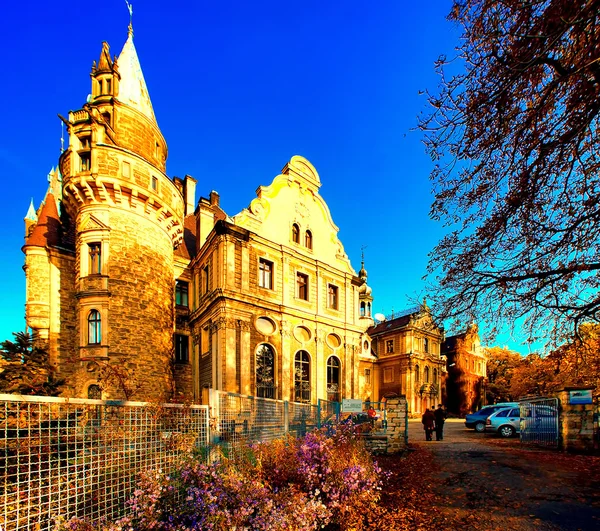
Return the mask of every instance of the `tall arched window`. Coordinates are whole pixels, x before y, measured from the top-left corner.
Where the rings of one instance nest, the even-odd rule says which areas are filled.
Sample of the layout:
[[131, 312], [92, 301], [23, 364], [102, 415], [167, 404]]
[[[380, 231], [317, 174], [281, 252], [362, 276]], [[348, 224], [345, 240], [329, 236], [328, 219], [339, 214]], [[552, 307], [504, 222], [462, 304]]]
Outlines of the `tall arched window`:
[[88, 344], [100, 344], [102, 336], [101, 329], [101, 317], [100, 313], [96, 310], [91, 310], [88, 316]]
[[299, 227], [295, 222], [292, 226], [292, 241], [295, 243], [299, 244], [300, 242], [300, 231]]
[[309, 249], [312, 249], [312, 235], [311, 231], [307, 230], [305, 233], [305, 247]]
[[425, 383], [429, 383], [430, 379], [430, 372], [429, 367], [425, 367], [424, 372], [424, 379]]
[[367, 316], [370, 317], [371, 315], [371, 303], [367, 303]]
[[270, 345], [262, 343], [258, 347], [256, 357], [256, 395], [259, 397], [270, 398], [274, 398], [275, 392], [275, 373], [274, 366], [275, 358], [273, 349]]
[[434, 368], [433, 371], [433, 383], [436, 384], [437, 384], [438, 378], [438, 373], [437, 369]]
[[418, 364], [416, 366], [415, 364], [414, 375], [415, 382], [419, 382], [420, 380], [420, 368]]
[[295, 356], [294, 377], [294, 397], [296, 402], [310, 403], [310, 359], [309, 354], [305, 351], [298, 351]]
[[330, 401], [340, 402], [341, 393], [340, 384], [340, 362], [338, 358], [334, 356], [330, 356], [327, 361], [327, 399]]
[[361, 302], [360, 305], [360, 316], [363, 317], [365, 316], [366, 307], [365, 302]]

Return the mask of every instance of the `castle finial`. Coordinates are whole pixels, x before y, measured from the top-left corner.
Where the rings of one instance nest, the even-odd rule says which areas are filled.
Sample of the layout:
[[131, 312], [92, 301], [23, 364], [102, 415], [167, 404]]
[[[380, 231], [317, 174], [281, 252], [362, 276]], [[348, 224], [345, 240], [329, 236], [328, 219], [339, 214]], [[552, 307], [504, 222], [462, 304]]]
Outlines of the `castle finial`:
[[132, 4], [126, 0], [125, 0], [130, 16], [130, 22], [128, 28], [128, 34], [131, 36], [133, 36], [133, 30], [132, 21], [133, 11]]

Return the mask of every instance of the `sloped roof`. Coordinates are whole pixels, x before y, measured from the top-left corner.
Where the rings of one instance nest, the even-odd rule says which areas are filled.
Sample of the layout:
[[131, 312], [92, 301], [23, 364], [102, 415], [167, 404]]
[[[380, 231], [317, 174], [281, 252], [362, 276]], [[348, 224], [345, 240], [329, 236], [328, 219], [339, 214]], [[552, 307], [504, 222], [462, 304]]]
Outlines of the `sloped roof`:
[[381, 334], [396, 329], [401, 328], [409, 324], [412, 316], [417, 314], [408, 314], [397, 318], [384, 321], [379, 323], [375, 326], [369, 328], [367, 332], [371, 336]]
[[194, 214], [190, 214], [184, 218], [184, 234], [182, 243], [175, 251], [175, 255], [190, 260], [196, 255], [196, 218]]
[[38, 221], [26, 242], [25, 246], [36, 246], [41, 247], [60, 245], [61, 224], [55, 199], [53, 193], [48, 193], [38, 215]]

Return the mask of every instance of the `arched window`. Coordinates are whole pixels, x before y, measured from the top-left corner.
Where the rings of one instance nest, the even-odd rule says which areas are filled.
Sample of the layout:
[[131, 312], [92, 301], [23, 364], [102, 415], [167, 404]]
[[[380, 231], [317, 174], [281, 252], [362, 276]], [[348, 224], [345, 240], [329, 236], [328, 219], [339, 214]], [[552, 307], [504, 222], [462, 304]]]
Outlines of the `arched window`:
[[340, 402], [340, 362], [338, 358], [334, 356], [330, 356], [327, 361], [327, 399], [331, 401]]
[[433, 383], [436, 384], [437, 384], [438, 378], [438, 373], [437, 369], [434, 368], [433, 371]]
[[430, 379], [430, 372], [429, 367], [425, 367], [424, 372], [424, 379], [425, 383], [429, 383]]
[[93, 384], [88, 387], [87, 396], [88, 394], [88, 399], [101, 399], [102, 397], [102, 391], [99, 385], [95, 384]]
[[367, 316], [370, 317], [371, 315], [371, 303], [367, 303]]
[[307, 230], [305, 233], [305, 247], [309, 249], [312, 249], [312, 235], [311, 231]]
[[258, 346], [256, 357], [256, 395], [259, 397], [270, 398], [274, 398], [275, 392], [275, 382], [274, 378], [275, 374], [274, 365], [275, 359], [274, 352], [271, 346], [263, 343]]
[[299, 244], [300, 242], [300, 231], [299, 227], [295, 222], [292, 226], [292, 241], [295, 243]]
[[361, 302], [360, 305], [360, 316], [363, 317], [365, 316], [365, 309], [366, 307], [364, 302]]
[[294, 397], [296, 402], [310, 403], [310, 359], [309, 354], [305, 351], [298, 351], [295, 356], [294, 377]]
[[101, 329], [101, 317], [100, 313], [96, 310], [91, 310], [88, 316], [88, 344], [100, 344], [102, 336]]
[[420, 380], [420, 368], [418, 364], [416, 366], [415, 364], [414, 376], [415, 382], [419, 382]]
[[424, 338], [424, 351], [425, 353], [429, 353], [429, 340], [428, 338]]

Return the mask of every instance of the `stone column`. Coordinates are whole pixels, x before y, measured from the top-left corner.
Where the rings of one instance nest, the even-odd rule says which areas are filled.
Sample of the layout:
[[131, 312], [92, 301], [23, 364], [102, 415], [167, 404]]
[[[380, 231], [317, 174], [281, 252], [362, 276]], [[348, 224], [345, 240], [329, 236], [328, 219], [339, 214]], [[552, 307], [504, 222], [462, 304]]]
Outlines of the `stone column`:
[[578, 452], [590, 452], [594, 450], [594, 404], [584, 404], [570, 403], [575, 401], [573, 396], [582, 392], [587, 392], [594, 388], [588, 387], [567, 387], [557, 393], [560, 405], [559, 418], [559, 446], [563, 451]]

